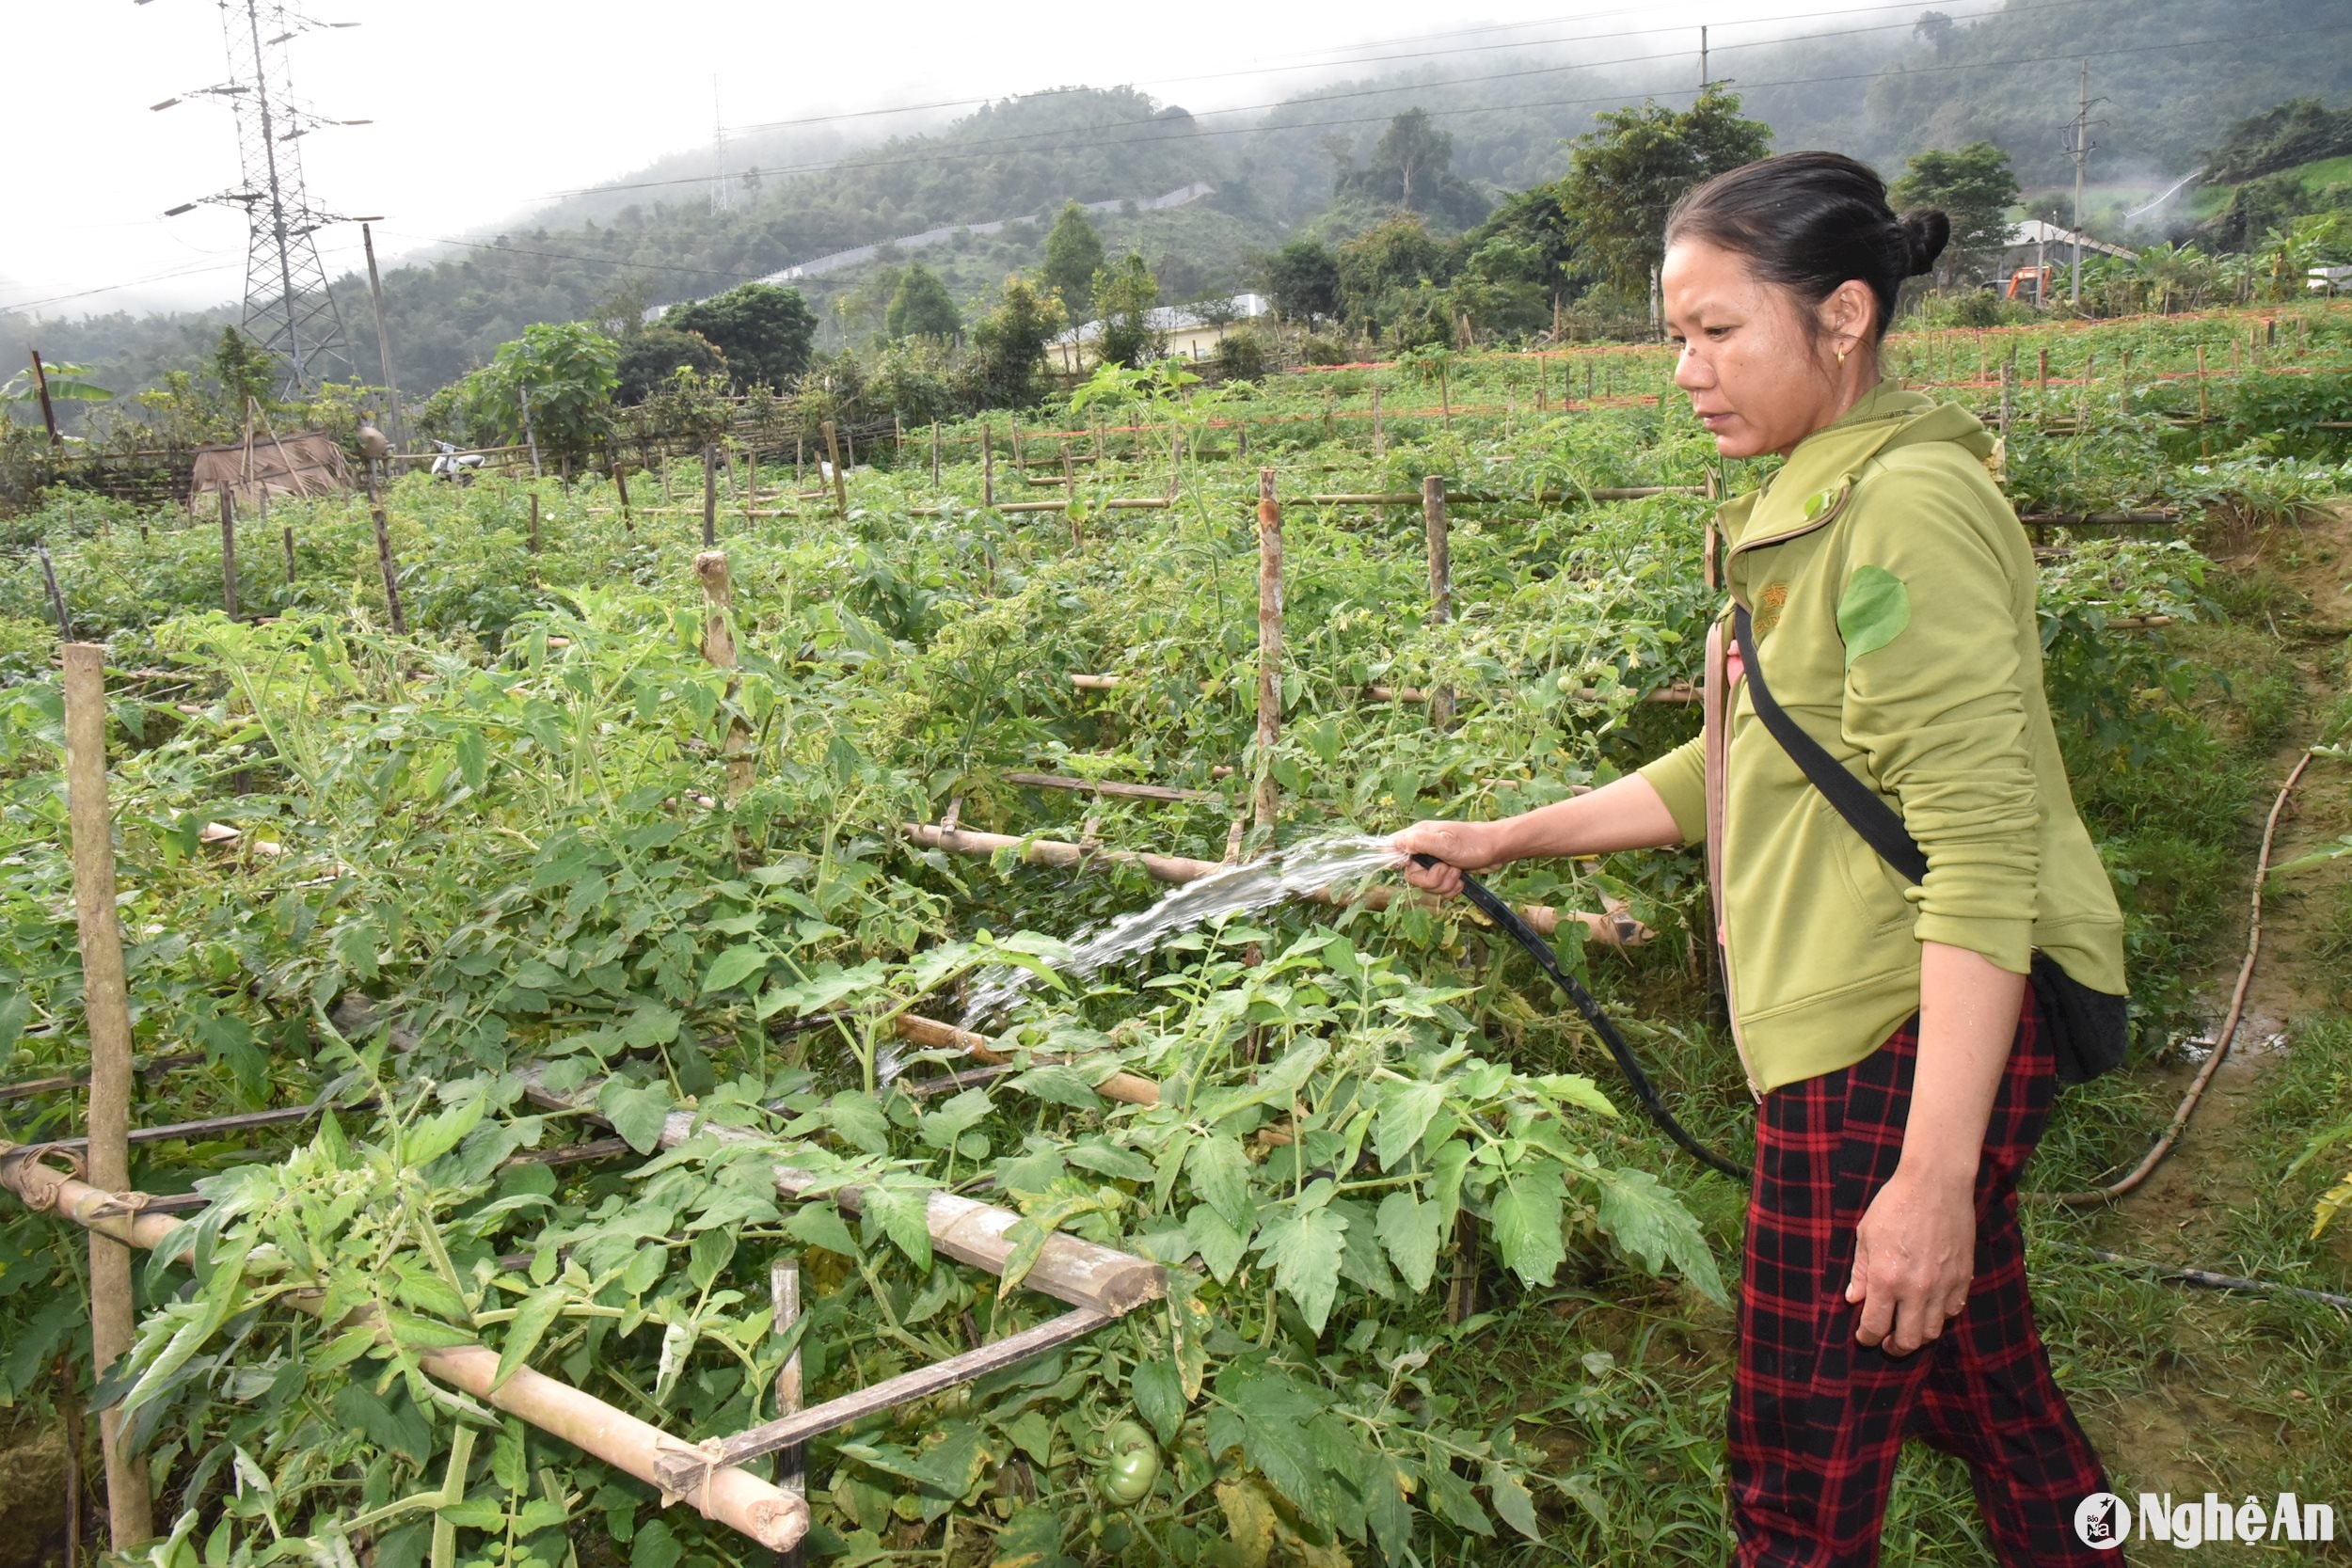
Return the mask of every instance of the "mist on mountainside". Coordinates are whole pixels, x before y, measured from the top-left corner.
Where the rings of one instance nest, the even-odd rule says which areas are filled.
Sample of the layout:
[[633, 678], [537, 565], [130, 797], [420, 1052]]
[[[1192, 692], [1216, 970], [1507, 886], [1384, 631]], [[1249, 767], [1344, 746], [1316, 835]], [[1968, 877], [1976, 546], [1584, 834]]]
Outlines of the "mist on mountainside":
[[[1505, 194], [1559, 178], [1570, 140], [1591, 129], [1595, 113], [1651, 95], [1680, 103], [1698, 82], [1696, 40], [1666, 34], [1458, 52], [1261, 103], [1197, 110], [1127, 87], [1056, 89], [988, 103], [952, 119], [837, 118], [756, 129], [728, 139], [723, 183], [714, 192], [712, 150], [680, 152], [385, 277], [389, 323], [403, 388], [413, 394], [451, 381], [534, 322], [580, 319], [691, 299], [853, 247], [882, 245], [872, 263], [796, 277], [834, 342], [872, 314], [875, 266], [921, 259], [968, 311], [1015, 269], [1039, 265], [1045, 230], [1065, 200], [1111, 204], [1095, 215], [1110, 255], [1142, 254], [1168, 300], [1229, 293], [1251, 280], [1254, 261], [1299, 233], [1342, 239], [1410, 204], [1440, 233], [1470, 228]], [[2301, 94], [2338, 102], [2352, 93], [2352, 0], [2286, 0], [2224, 12], [2185, 0], [2016, 0], [1979, 20], [1876, 11], [1804, 22], [1764, 43], [1747, 27], [1715, 42], [1707, 72], [1773, 130], [1775, 147], [1836, 146], [1896, 174], [1913, 152], [1988, 139], [2009, 151], [2036, 213], [2073, 177], [2058, 134], [2074, 112], [2086, 55], [2100, 105], [2090, 177], [2107, 215], [2120, 214], [2194, 167], [2235, 120]], [[202, 353], [235, 309], [7, 323], [52, 356], [92, 364], [110, 386], [130, 389]], [[1399, 115], [1417, 108], [1446, 145], [1445, 201], [1385, 188], [1379, 147]], [[363, 275], [335, 282], [358, 376], [381, 379]], [[898, 253], [892, 244], [942, 227], [1003, 221], [1007, 227]], [[1210, 191], [1163, 212], [1147, 209], [1153, 198], [1204, 185]], [[2174, 203], [2184, 222], [2199, 214], [2191, 195]]]

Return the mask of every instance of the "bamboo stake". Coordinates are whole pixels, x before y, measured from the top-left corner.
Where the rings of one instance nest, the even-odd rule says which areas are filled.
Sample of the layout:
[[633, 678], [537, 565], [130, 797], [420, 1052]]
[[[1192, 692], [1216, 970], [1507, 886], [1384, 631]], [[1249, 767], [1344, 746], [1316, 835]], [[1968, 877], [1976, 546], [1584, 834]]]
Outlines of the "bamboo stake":
[[220, 492], [220, 523], [222, 545], [222, 592], [224, 611], [228, 618], [234, 620], [238, 613], [233, 491], [225, 484]]
[[397, 572], [389, 531], [389, 527], [372, 465], [367, 475], [367, 492], [373, 524], [379, 568], [386, 594], [389, 623], [395, 634], [405, 636], [407, 628], [399, 593]]
[[633, 531], [633, 522], [630, 513], [630, 506], [624, 469], [620, 460], [615, 455], [611, 462], [611, 471], [616, 489], [621, 513], [626, 528]]
[[1270, 831], [1276, 817], [1277, 795], [1271, 762], [1279, 738], [1283, 627], [1283, 561], [1280, 509], [1275, 495], [1276, 469], [1261, 468], [1258, 516], [1260, 566], [1259, 588], [1259, 666], [1257, 675], [1257, 725], [1253, 810], [1256, 827]]
[[993, 432], [991, 424], [984, 422], [981, 435], [982, 455], [983, 508], [993, 508]]
[[930, 460], [932, 487], [935, 492], [941, 487], [941, 436], [938, 423], [934, 420], [930, 433]]
[[[90, 1084], [87, 1115], [88, 1175], [103, 1196], [129, 1189], [128, 1117], [132, 1080], [127, 981], [119, 927], [111, 816], [107, 799], [103, 644], [71, 643], [62, 648], [72, 853], [78, 931], [84, 975], [84, 1007], [90, 1037]], [[89, 1242], [93, 1368], [103, 1376], [135, 1343], [133, 1282], [129, 1249], [119, 1241], [93, 1234]], [[146, 1464], [124, 1447], [121, 1411], [112, 1406], [100, 1414], [112, 1549], [120, 1555], [154, 1534]]]
[[1073, 552], [1083, 549], [1084, 541], [1072, 458], [1068, 444], [1066, 440], [1059, 445], [1066, 499], [1063, 504], [1068, 515]]
[[[680, 1499], [771, 1550], [780, 1551], [804, 1535], [809, 1518], [804, 1502], [735, 1466], [703, 1468], [700, 1449], [591, 1396], [524, 1366], [499, 1382], [500, 1354], [477, 1342], [413, 1352], [427, 1376], [508, 1413], [656, 1488], [664, 1485], [663, 1457], [690, 1462], [692, 1475]], [[15, 1146], [0, 1145], [0, 1180], [35, 1210], [52, 1210], [94, 1233], [126, 1245], [165, 1252], [183, 1261], [190, 1247], [184, 1221], [151, 1210], [145, 1195], [136, 1195], [137, 1209], [127, 1210], [122, 1196], [45, 1168], [21, 1157]], [[324, 1293], [297, 1292], [280, 1297], [291, 1307], [315, 1314], [325, 1304]], [[340, 1326], [374, 1326], [373, 1308], [360, 1307]]]
[[2038, 350], [2037, 386], [2039, 393], [2046, 395], [2048, 388], [2048, 376], [2049, 352], [2045, 345]]
[[840, 445], [834, 421], [824, 420], [821, 427], [830, 458], [837, 515], [846, 518], [846, 482], [842, 465]]
[[[529, 498], [528, 543], [530, 553], [535, 555], [541, 552], [541, 513], [540, 499], [535, 489]], [[290, 555], [290, 581], [291, 578], [291, 530], [288, 533]]]
[[1374, 452], [1375, 461], [1383, 459], [1385, 455], [1385, 440], [1381, 403], [1381, 388], [1375, 385], [1372, 390], [1372, 412]]
[[[1446, 485], [1442, 476], [1431, 475], [1423, 478], [1422, 499], [1433, 622], [1441, 626], [1451, 623], [1450, 552], [1446, 506]], [[1441, 686], [1433, 693], [1429, 710], [1432, 724], [1440, 729], [1451, 728], [1454, 713], [1454, 697], [1451, 689]]]
[[284, 526], [281, 531], [288, 589], [292, 589], [296, 579], [296, 563], [294, 536], [291, 526]]
[[[710, 549], [695, 556], [694, 568], [706, 599], [706, 621], [701, 651], [707, 663], [733, 672], [738, 662], [731, 623], [731, 588], [726, 553]], [[721, 749], [726, 770], [726, 800], [730, 808], [739, 802], [755, 782], [749, 733], [740, 714], [729, 714]], [[739, 681], [731, 674], [726, 687], [726, 701], [731, 705], [738, 696]]]

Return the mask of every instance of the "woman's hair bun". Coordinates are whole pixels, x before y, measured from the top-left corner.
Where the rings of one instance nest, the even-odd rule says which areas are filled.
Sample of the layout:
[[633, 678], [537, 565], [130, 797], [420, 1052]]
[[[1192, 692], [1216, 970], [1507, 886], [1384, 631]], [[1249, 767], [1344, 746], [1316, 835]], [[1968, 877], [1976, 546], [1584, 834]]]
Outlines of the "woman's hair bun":
[[1922, 209], [1906, 213], [1898, 220], [1907, 245], [1910, 276], [1920, 276], [1928, 273], [1946, 247], [1950, 235], [1950, 222], [1942, 211]]

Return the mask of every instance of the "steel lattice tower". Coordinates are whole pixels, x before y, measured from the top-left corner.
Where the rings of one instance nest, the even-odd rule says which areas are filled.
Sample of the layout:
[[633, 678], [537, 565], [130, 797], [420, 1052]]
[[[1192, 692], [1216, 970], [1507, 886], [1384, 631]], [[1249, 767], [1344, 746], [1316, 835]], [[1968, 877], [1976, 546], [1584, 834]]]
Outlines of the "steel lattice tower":
[[284, 387], [290, 391], [305, 390], [353, 369], [346, 335], [313, 236], [336, 216], [313, 204], [306, 188], [298, 139], [322, 125], [362, 121], [327, 121], [301, 104], [294, 94], [286, 45], [315, 24], [283, 0], [219, 0], [230, 78], [225, 85], [199, 91], [231, 102], [238, 136], [243, 178], [236, 188], [207, 200], [245, 208], [249, 226], [243, 325], [245, 332], [285, 366]]

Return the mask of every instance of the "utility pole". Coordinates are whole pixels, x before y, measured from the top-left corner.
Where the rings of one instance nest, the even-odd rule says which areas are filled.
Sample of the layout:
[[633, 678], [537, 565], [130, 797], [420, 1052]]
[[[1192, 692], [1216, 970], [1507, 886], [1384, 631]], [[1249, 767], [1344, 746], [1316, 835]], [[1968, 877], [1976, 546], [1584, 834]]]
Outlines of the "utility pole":
[[388, 325], [370, 224], [363, 220], [361, 224], [364, 248], [379, 348], [380, 367], [389, 399], [388, 418], [394, 450], [399, 451], [405, 445], [402, 410], [389, 348]]
[[1699, 56], [1700, 77], [1699, 88], [1702, 95], [1706, 92], [1709, 82], [1708, 58], [1708, 30], [1707, 25], [1703, 24], [1699, 27], [1700, 40]]
[[2081, 64], [2081, 82], [2077, 114], [2070, 126], [2065, 149], [2073, 158], [2075, 176], [2074, 216], [2074, 264], [2070, 289], [2070, 304], [2079, 305], [2084, 255], [2084, 233], [2085, 173], [2088, 156], [2097, 146], [2089, 138], [2089, 129], [2095, 123], [2089, 119], [2089, 109], [2106, 99], [2092, 100], [2088, 91], [2088, 60]]

